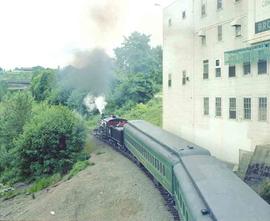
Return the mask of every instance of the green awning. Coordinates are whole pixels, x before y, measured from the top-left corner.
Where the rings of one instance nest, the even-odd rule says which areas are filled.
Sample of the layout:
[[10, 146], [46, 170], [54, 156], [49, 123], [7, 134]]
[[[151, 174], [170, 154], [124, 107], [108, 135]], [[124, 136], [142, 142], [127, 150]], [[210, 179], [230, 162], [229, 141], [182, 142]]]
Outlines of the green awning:
[[224, 54], [225, 64], [228, 65], [233, 65], [248, 62], [256, 62], [261, 59], [270, 59], [270, 42], [263, 42], [265, 43], [257, 44], [255, 45], [250, 47], [236, 50], [230, 51], [225, 52]]

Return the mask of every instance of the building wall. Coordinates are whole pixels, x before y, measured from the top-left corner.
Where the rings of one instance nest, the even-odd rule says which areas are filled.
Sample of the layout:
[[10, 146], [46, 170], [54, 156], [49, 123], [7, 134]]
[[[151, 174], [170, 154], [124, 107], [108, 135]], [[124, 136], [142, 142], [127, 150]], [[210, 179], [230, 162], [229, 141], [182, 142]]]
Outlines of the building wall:
[[[249, 47], [253, 43], [257, 43], [261, 41], [270, 40], [270, 31], [255, 35], [255, 22], [270, 18], [270, 3], [263, 7], [255, 0], [241, 1], [223, 1], [223, 9], [217, 10], [217, 0], [178, 0], [164, 10], [164, 60], [163, 83], [164, 98], [163, 123], [164, 128], [180, 136], [209, 149], [212, 154], [225, 161], [237, 163], [239, 158], [239, 149], [253, 151], [256, 145], [270, 143], [270, 125], [269, 121], [270, 87], [270, 61], [268, 61], [268, 73], [264, 75], [257, 75], [257, 63], [251, 63], [251, 74], [243, 75], [242, 64], [236, 64], [236, 77], [228, 78], [228, 65], [224, 65], [224, 52], [237, 49]], [[268, 119], [265, 123], [258, 121], [258, 97], [268, 97]], [[252, 102], [252, 120], [244, 120], [243, 113], [243, 97], [250, 97]], [[233, 120], [229, 119], [229, 97], [237, 97], [237, 118]], [[222, 97], [222, 117], [215, 117], [215, 97]], [[210, 112], [208, 117], [203, 115], [203, 97], [209, 97]], [[231, 24], [236, 20], [241, 23], [242, 31], [241, 37], [235, 37], [235, 28]], [[203, 79], [203, 60], [209, 60], [209, 79]], [[220, 78], [215, 77], [215, 60], [220, 60], [221, 74]], [[206, 2], [206, 16], [201, 16], [201, 1]], [[182, 86], [182, 73], [184, 69], [189, 79], [186, 84]], [[218, 41], [217, 30], [218, 25], [222, 25], [222, 41]], [[201, 32], [206, 34], [206, 45], [201, 45], [201, 38], [197, 35]], [[170, 73], [172, 77], [172, 85], [168, 88], [168, 77]], [[186, 19], [181, 17], [183, 11], [186, 11]], [[171, 18], [171, 25], [168, 24]]]

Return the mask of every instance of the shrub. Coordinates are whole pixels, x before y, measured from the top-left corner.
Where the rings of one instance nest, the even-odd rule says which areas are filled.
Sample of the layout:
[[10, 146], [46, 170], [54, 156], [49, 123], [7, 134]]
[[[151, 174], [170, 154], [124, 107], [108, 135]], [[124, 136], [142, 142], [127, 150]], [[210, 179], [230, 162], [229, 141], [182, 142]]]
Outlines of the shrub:
[[45, 70], [38, 70], [37, 73], [35, 73], [32, 79], [31, 86], [31, 91], [34, 98], [38, 101], [42, 101], [49, 97], [50, 94], [55, 85], [55, 71], [47, 69]]
[[74, 164], [72, 169], [71, 170], [68, 175], [68, 179], [70, 179], [81, 171], [88, 167], [90, 165], [88, 160], [84, 160], [86, 161], [79, 161], [75, 164]]
[[269, 181], [265, 183], [263, 189], [262, 193], [261, 194], [262, 198], [265, 199], [270, 205], [270, 181]]
[[86, 136], [86, 132], [84, 124], [70, 110], [65, 107], [59, 106], [51, 106], [43, 105], [44, 109], [38, 113], [25, 125], [23, 134], [16, 140], [16, 146], [18, 150], [20, 163], [19, 164], [21, 173], [24, 177], [31, 176], [36, 176], [36, 177], [58, 173], [64, 174], [68, 172], [76, 161], [78, 155], [83, 148]]
[[58, 173], [48, 177], [44, 177], [40, 179], [39, 179], [33, 183], [33, 185], [29, 188], [28, 192], [30, 193], [34, 193], [44, 189], [60, 181], [61, 179], [61, 175]]

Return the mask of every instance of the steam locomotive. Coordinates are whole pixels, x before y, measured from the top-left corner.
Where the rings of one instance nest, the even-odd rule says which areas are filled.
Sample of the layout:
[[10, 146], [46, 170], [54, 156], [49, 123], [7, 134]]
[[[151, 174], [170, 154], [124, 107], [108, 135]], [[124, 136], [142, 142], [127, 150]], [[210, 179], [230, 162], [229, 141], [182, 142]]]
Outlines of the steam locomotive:
[[102, 119], [99, 126], [94, 132], [96, 136], [104, 141], [108, 142], [122, 152], [130, 154], [154, 179], [172, 198], [174, 207], [181, 218], [185, 221], [270, 221], [270, 206], [261, 198], [247, 185], [241, 180], [224, 164], [211, 155], [209, 151], [204, 148], [172, 134], [143, 120], [138, 120], [128, 121], [118, 117], [112, 116], [107, 118]]

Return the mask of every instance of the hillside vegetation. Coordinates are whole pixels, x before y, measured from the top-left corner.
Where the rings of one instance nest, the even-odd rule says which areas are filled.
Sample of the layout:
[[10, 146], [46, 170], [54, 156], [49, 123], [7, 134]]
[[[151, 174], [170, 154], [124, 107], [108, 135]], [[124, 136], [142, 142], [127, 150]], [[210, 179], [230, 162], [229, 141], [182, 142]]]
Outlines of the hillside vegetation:
[[[18, 68], [12, 71], [1, 71], [0, 82], [0, 195], [9, 198], [18, 194], [12, 187], [19, 183], [29, 186], [27, 192], [32, 193], [51, 185], [66, 176], [70, 178], [91, 164], [88, 160], [94, 148], [93, 142], [89, 139], [90, 129], [94, 128], [100, 119], [98, 110], [102, 111], [95, 102], [98, 97], [106, 97], [107, 106], [104, 114], [112, 113], [130, 119], [143, 119], [161, 126], [161, 98], [153, 96], [161, 91], [162, 75], [162, 50], [160, 46], [154, 47], [150, 46], [150, 36], [136, 32], [125, 38], [122, 44], [114, 50], [116, 58], [109, 57], [104, 50], [100, 49], [78, 53], [76, 59], [81, 62], [79, 66], [68, 66], [61, 70], [57, 70], [38, 66], [33, 68], [29, 72]], [[7, 81], [17, 81], [30, 80], [31, 84], [30, 88], [24, 91], [9, 90]]]
[[122, 117], [126, 119], [131, 120], [139, 119], [147, 121], [153, 124], [161, 127], [162, 125], [162, 98], [160, 97], [155, 97], [145, 104], [142, 103], [138, 104], [135, 106], [130, 110], [125, 112], [123, 111], [121, 115], [121, 111], [118, 112]]

